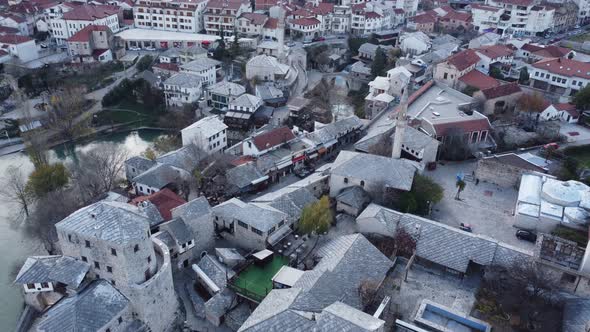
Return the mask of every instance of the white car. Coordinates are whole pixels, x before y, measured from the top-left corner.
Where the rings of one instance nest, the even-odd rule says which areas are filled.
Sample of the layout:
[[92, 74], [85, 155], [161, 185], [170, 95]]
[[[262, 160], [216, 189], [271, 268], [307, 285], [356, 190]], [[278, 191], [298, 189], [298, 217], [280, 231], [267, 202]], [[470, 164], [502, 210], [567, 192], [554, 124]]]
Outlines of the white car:
[[153, 47], [146, 47], [145, 50], [150, 51], [154, 51], [157, 50]]
[[142, 48], [134, 47], [129, 47], [129, 50], [132, 51], [140, 51], [141, 49]]

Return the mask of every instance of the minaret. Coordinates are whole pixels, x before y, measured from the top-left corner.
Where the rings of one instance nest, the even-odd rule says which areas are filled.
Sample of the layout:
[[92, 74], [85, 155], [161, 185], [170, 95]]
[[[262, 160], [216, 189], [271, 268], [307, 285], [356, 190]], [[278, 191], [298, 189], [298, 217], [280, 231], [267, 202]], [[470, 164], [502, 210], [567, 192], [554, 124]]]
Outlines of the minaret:
[[407, 124], [407, 119], [406, 119], [408, 103], [408, 87], [406, 87], [403, 92], [401, 98], [399, 110], [396, 117], [396, 121], [394, 139], [392, 151], [392, 159], [400, 159], [403, 140], [404, 135]]
[[279, 62], [284, 63], [285, 56], [284, 51], [284, 46], [285, 24], [285, 9], [283, 8], [281, 3], [279, 3], [278, 16], [277, 30], [278, 52], [277, 57], [279, 61]]

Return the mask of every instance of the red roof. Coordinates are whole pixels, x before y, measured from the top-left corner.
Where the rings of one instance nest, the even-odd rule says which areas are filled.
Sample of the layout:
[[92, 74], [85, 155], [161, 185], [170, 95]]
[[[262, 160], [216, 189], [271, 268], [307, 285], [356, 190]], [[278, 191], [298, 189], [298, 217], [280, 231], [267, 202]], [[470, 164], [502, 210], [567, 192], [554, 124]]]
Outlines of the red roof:
[[237, 10], [243, 3], [247, 3], [245, 1], [237, 0], [212, 0], [207, 3], [206, 8], [221, 9]]
[[278, 25], [278, 19], [274, 18], [269, 18], [266, 22], [263, 28], [270, 29], [276, 29]]
[[406, 12], [403, 9], [399, 8], [395, 8], [394, 11], [394, 13], [400, 15], [398, 14], [403, 14]]
[[0, 35], [0, 43], [13, 45], [20, 44], [27, 42], [34, 40], [33, 39], [27, 36], [23, 36], [14, 34], [6, 34], [4, 35]]
[[531, 52], [531, 53], [542, 49], [544, 48], [540, 46], [527, 43], [520, 48], [523, 50]]
[[454, 66], [457, 70], [461, 71], [475, 64], [480, 61], [480, 58], [473, 49], [468, 49], [457, 53], [448, 58], [446, 62]]
[[571, 50], [566, 48], [560, 47], [553, 45], [549, 45], [545, 47], [533, 52], [535, 55], [546, 58], [556, 58], [563, 57], [568, 54]]
[[449, 130], [453, 130], [457, 128], [461, 129], [465, 132], [470, 132], [487, 130], [491, 130], [490, 124], [487, 118], [479, 118], [477, 119], [472, 119], [459, 121], [455, 121], [444, 123], [440, 123], [432, 124], [437, 136], [445, 136]]
[[517, 82], [510, 83], [486, 89], [482, 89], [481, 91], [486, 99], [493, 99], [506, 96], [513, 94], [518, 93], [522, 91], [520, 87]]
[[66, 41], [71, 42], [88, 42], [90, 41], [91, 33], [94, 31], [105, 31], [110, 30], [109, 27], [100, 25], [89, 25], [80, 30]]
[[179, 72], [179, 67], [177, 64], [171, 63], [156, 63], [151, 67], [156, 67], [165, 70], [170, 71]]
[[278, 4], [278, 0], [256, 0], [255, 3], [255, 8], [256, 10], [267, 9]]
[[505, 45], [489, 45], [491, 46], [486, 46], [476, 49], [477, 52], [481, 54], [486, 56], [491, 59], [495, 59], [507, 56], [511, 56], [514, 52], [515, 51], [511, 48]]
[[321, 2], [317, 5], [319, 6], [309, 8], [314, 14], [319, 15], [326, 15], [333, 12], [334, 10], [334, 4], [331, 3]]
[[312, 17], [314, 16], [312, 12], [310, 10], [303, 8], [299, 8], [291, 13], [292, 16], [297, 17], [297, 16], [304, 17]]
[[260, 152], [261, 151], [266, 150], [282, 144], [291, 140], [296, 137], [288, 127], [280, 127], [261, 134], [256, 136], [252, 139], [254, 144]]
[[172, 220], [172, 215], [171, 210], [177, 207], [186, 203], [186, 201], [173, 192], [169, 188], [165, 188], [161, 190], [148, 196], [142, 196], [134, 198], [130, 203], [136, 206], [143, 201], [149, 201], [156, 206], [160, 214], [165, 221]]
[[261, 25], [265, 24], [265, 23], [268, 18], [266, 15], [258, 13], [252, 13], [248, 12], [242, 14], [241, 17], [246, 19], [250, 21], [252, 24], [257, 25]]
[[487, 6], [486, 5], [478, 4], [471, 4], [471, 8], [473, 9], [477, 9], [487, 11], [492, 11], [496, 12], [501, 10], [503, 8], [499, 7]]
[[255, 158], [251, 156], [247, 155], [243, 156], [241, 156], [238, 158], [231, 161], [231, 164], [235, 166], [238, 166], [255, 160]]
[[77, 7], [70, 11], [63, 14], [63, 20], [82, 20], [93, 21], [97, 19], [105, 18], [109, 16], [118, 14], [120, 8], [116, 6], [106, 5], [84, 5]]
[[9, 14], [4, 17], [14, 20], [13, 21], [17, 23], [22, 23], [26, 22], [26, 19], [23, 17], [13, 14]]
[[367, 19], [373, 19], [382, 17], [381, 15], [375, 12], [368, 12], [364, 14]]
[[459, 78], [459, 80], [468, 86], [474, 87], [478, 89], [482, 90], [499, 86], [501, 84], [497, 80], [487, 75], [486, 75], [475, 69], [471, 70], [471, 71]]
[[533, 4], [534, 0], [497, 0], [497, 2], [502, 3], [520, 6], [528, 6], [532, 4]]
[[19, 32], [19, 30], [15, 28], [8, 27], [2, 26], [0, 26], [0, 34], [18, 34]]
[[432, 23], [433, 25], [436, 21], [436, 18], [433, 16], [429, 14], [422, 14], [420, 15], [415, 16], [409, 19], [412, 20], [410, 21], [420, 24], [427, 24]]
[[3, 50], [0, 50], [0, 57], [8, 55], [9, 53]]
[[290, 20], [290, 23], [293, 24], [302, 26], [306, 26], [319, 25], [321, 22], [315, 18], [297, 18], [299, 19], [294, 19]]
[[441, 18], [441, 19], [446, 21], [450, 20], [454, 20], [464, 22], [470, 22], [471, 20], [471, 14], [469, 13], [456, 11], [451, 9], [451, 10], [447, 12], [448, 13]]
[[583, 78], [590, 79], [590, 63], [582, 62], [565, 58], [552, 58], [548, 59], [541, 60], [533, 64], [532, 66], [539, 69], [546, 70], [554, 74], [571, 77], [575, 76]]
[[576, 107], [574, 104], [566, 103], [560, 103], [552, 105], [559, 111], [564, 111], [566, 112], [574, 118], [578, 118], [579, 116], [579, 112], [578, 112]]

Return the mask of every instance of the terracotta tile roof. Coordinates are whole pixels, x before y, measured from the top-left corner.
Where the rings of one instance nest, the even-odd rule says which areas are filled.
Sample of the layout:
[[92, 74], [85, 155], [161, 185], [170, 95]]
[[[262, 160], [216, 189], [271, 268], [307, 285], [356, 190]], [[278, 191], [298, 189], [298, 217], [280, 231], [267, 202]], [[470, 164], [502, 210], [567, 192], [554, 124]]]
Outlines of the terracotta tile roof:
[[472, 15], [470, 13], [455, 11], [456, 10], [451, 10], [445, 15], [440, 19], [447, 21], [452, 20], [453, 20], [465, 22], [470, 22], [471, 20]]
[[0, 57], [4, 56], [9, 55], [9, 53], [3, 50], [0, 50]]
[[545, 47], [533, 52], [534, 55], [546, 58], [556, 58], [563, 57], [568, 54], [571, 50], [566, 48], [560, 47], [553, 45], [549, 45]]
[[364, 14], [367, 19], [373, 19], [382, 17], [381, 15], [375, 12], [368, 12]]
[[63, 14], [63, 20], [82, 20], [93, 21], [93, 20], [105, 18], [109, 16], [118, 14], [120, 8], [116, 6], [106, 5], [84, 5], [77, 7], [70, 11]]
[[582, 62], [565, 58], [551, 58], [547, 59], [541, 60], [533, 64], [532, 66], [539, 69], [546, 70], [554, 74], [570, 77], [574, 77], [574, 76], [583, 78], [590, 79], [590, 63]]
[[134, 198], [130, 203], [136, 206], [143, 201], [149, 201], [156, 206], [160, 214], [165, 221], [172, 220], [172, 215], [171, 210], [187, 202], [169, 189], [165, 188], [161, 190], [148, 196], [142, 196]]
[[564, 111], [574, 118], [578, 118], [579, 116], [579, 112], [578, 112], [576, 107], [574, 104], [566, 103], [559, 103], [552, 105], [559, 111]]
[[278, 26], [278, 19], [274, 18], [269, 18], [266, 22], [263, 28], [270, 29], [276, 29]]
[[88, 42], [90, 41], [91, 33], [94, 31], [105, 31], [110, 30], [109, 27], [100, 25], [89, 25], [79, 31], [67, 40], [69, 42]]
[[23, 36], [14, 34], [6, 34], [4, 35], [0, 35], [0, 43], [13, 45], [20, 44], [27, 42], [34, 40], [33, 39], [27, 36]]
[[531, 52], [532, 53], [539, 50], [543, 49], [544, 48], [540, 46], [527, 43], [528, 44], [523, 45], [521, 49], [527, 51]]
[[26, 19], [23, 17], [18, 15], [12, 14], [7, 14], [9, 15], [5, 15], [5, 17], [11, 19], [15, 22], [18, 23], [22, 23], [26, 22]]
[[427, 24], [432, 23], [433, 25], [436, 21], [436, 19], [434, 16], [425, 13], [425, 14], [418, 15], [411, 18], [409, 19], [413, 22], [420, 24]]
[[482, 89], [481, 91], [486, 99], [493, 99], [510, 95], [516, 93], [518, 93], [522, 91], [520, 87], [517, 82], [512, 82], [514, 83], [510, 83], [493, 87], [486, 89]]
[[2, 26], [0, 26], [0, 34], [18, 34], [19, 32], [19, 30], [15, 28], [8, 27]]
[[303, 8], [299, 8], [291, 13], [292, 16], [297, 17], [295, 16], [308, 17], [312, 17], [314, 16], [312, 12], [310, 10]]
[[489, 45], [491, 46], [486, 46], [476, 49], [477, 52], [490, 58], [491, 59], [495, 59], [507, 56], [511, 56], [514, 52], [514, 49], [510, 48], [509, 46], [503, 45]]
[[254, 144], [260, 152], [261, 151], [266, 150], [284, 143], [290, 141], [296, 137], [288, 127], [280, 127], [261, 134], [256, 136], [252, 139]]
[[533, 4], [534, 0], [497, 0], [497, 2], [502, 3], [520, 6], [528, 6], [532, 4]]
[[297, 18], [299, 19], [294, 19], [290, 20], [290, 23], [293, 24], [303, 26], [319, 25], [321, 22], [315, 18]]
[[448, 58], [446, 62], [451, 65], [455, 67], [457, 70], [461, 71], [475, 64], [480, 61], [480, 58], [473, 49], [468, 49], [457, 53]]
[[177, 64], [171, 63], [157, 63], [152, 66], [152, 67], [156, 67], [165, 70], [170, 71], [179, 72], [179, 67]]
[[265, 24], [265, 23], [268, 18], [266, 15], [258, 13], [251, 13], [247, 12], [249, 13], [244, 13], [240, 16], [250, 21], [252, 24], [257, 25], [261, 25]]
[[400, 15], [405, 13], [405, 11], [403, 9], [399, 8], [395, 8], [394, 11], [394, 13]]
[[256, 0], [255, 3], [255, 9], [258, 10], [263, 9], [267, 9], [278, 4], [278, 0]]
[[445, 136], [449, 131], [457, 128], [461, 129], [465, 132], [470, 132], [487, 130], [491, 130], [490, 124], [487, 118], [480, 118], [474, 119], [460, 121], [456, 121], [444, 123], [440, 123], [432, 124], [437, 136]]
[[319, 15], [326, 15], [333, 12], [334, 10], [334, 4], [330, 3], [322, 2], [320, 2], [317, 7], [310, 8], [314, 14]]
[[222, 9], [237, 10], [243, 3], [247, 3], [245, 1], [237, 0], [212, 0], [207, 3], [206, 8], [209, 9], [211, 8], [216, 9]]
[[501, 84], [497, 80], [487, 75], [486, 75], [475, 69], [471, 70], [471, 71], [459, 78], [459, 80], [468, 86], [474, 87], [478, 89], [482, 90], [499, 86]]

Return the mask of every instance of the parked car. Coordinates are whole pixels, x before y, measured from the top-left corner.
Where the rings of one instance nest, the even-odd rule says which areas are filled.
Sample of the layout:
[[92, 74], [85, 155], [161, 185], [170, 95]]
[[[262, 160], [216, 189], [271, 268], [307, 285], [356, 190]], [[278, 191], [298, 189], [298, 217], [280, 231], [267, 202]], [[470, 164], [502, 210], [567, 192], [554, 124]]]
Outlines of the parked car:
[[138, 47], [129, 47], [129, 50], [132, 51], [139, 51], [142, 49]]
[[459, 228], [464, 231], [472, 233], [470, 232], [472, 232], [472, 228], [470, 224], [462, 223], [461, 223]]
[[316, 42], [325, 41], [325, 38], [323, 37], [316, 37], [312, 39], [312, 42]]
[[44, 48], [48, 48], [48, 45], [45, 43], [40, 43], [39, 45], [40, 47], [46, 49]]
[[304, 178], [308, 176], [313, 173], [314, 170], [311, 168], [307, 167], [303, 167], [303, 168], [296, 169], [294, 172], [295, 175], [300, 178]]
[[287, 45], [289, 47], [293, 47], [297, 44], [295, 42], [291, 41], [292, 42], [288, 42]]
[[150, 51], [154, 51], [157, 50], [153, 47], [146, 47], [145, 50]]
[[534, 233], [530, 231], [522, 230], [518, 230], [515, 235], [518, 239], [527, 241], [535, 243], [537, 239], [537, 235]]

